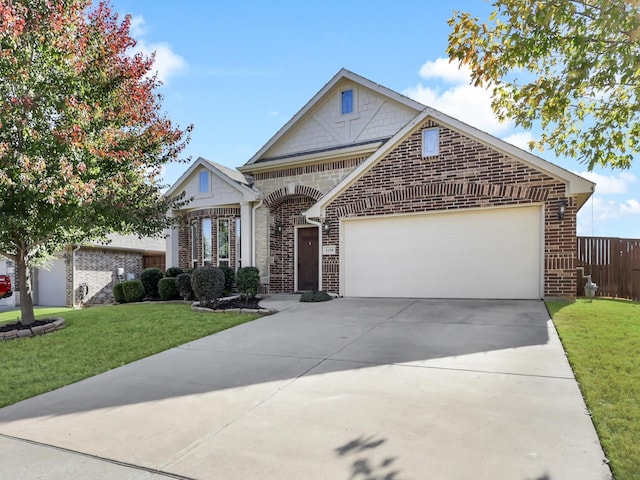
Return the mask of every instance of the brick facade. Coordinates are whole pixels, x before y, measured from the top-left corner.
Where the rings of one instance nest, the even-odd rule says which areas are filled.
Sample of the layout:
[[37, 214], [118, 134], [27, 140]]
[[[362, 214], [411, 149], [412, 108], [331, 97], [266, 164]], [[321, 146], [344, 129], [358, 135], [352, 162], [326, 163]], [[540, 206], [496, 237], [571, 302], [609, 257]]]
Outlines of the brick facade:
[[[329, 205], [326, 211], [327, 220], [335, 227], [323, 239], [323, 245], [340, 245], [338, 228], [339, 218], [410, 213], [473, 208], [544, 203], [545, 257], [544, 293], [546, 297], [575, 298], [576, 287], [575, 254], [576, 222], [576, 198], [565, 198], [564, 183], [461, 134], [428, 120]], [[440, 151], [437, 157], [422, 159], [422, 129], [436, 126], [440, 128]], [[339, 292], [339, 270], [336, 256], [323, 257], [323, 289]], [[568, 202], [564, 221], [557, 220], [557, 209], [561, 198]]]
[[201, 209], [186, 213], [183, 216], [178, 230], [179, 240], [179, 267], [183, 269], [193, 268], [192, 259], [192, 225], [196, 225], [197, 237], [197, 266], [203, 266], [202, 231], [202, 219], [211, 219], [212, 259], [212, 264], [218, 266], [217, 250], [218, 240], [218, 228], [217, 230], [218, 219], [229, 219], [229, 263], [230, 267], [236, 269], [237, 260], [236, 243], [237, 230], [236, 227], [236, 220], [240, 218], [240, 208], [230, 207], [222, 207], [218, 208]]
[[[140, 277], [143, 269], [143, 254], [139, 252], [93, 248], [82, 248], [75, 253], [75, 282], [71, 287], [72, 277], [72, 269], [71, 262], [67, 262], [66, 274], [67, 278], [67, 285], [72, 288], [67, 288], [67, 305], [72, 307], [73, 297], [73, 289], [75, 289], [76, 299], [76, 304], [80, 306], [88, 306], [100, 304], [110, 304], [115, 302], [112, 289], [115, 283], [122, 280], [126, 280], [128, 275], [133, 275], [135, 279]], [[124, 273], [120, 279], [117, 274], [117, 268], [122, 268]], [[87, 295], [83, 295], [81, 285], [86, 285], [88, 291]], [[71, 254], [70, 247], [66, 253]]]

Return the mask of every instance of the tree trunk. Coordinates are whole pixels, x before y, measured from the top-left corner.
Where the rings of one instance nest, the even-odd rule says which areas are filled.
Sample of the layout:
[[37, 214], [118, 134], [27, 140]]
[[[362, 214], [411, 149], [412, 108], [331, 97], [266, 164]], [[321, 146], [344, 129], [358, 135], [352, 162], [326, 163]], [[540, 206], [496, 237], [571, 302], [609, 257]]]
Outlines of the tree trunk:
[[20, 293], [21, 317], [21, 323], [25, 325], [31, 325], [35, 320], [32, 295], [30, 269], [28, 266], [25, 252], [19, 249], [16, 256], [16, 264], [18, 280], [18, 289]]

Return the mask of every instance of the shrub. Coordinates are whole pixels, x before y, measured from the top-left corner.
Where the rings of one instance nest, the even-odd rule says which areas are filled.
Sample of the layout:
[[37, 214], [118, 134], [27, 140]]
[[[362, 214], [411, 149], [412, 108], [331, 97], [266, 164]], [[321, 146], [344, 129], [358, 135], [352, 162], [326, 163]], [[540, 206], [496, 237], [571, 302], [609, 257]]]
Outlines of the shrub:
[[159, 294], [158, 291], [158, 282], [164, 277], [164, 273], [158, 268], [148, 268], [142, 271], [140, 279], [142, 281], [146, 295], [152, 298], [157, 298]]
[[165, 273], [165, 277], [176, 277], [180, 274], [184, 273], [183, 269], [182, 269], [178, 267], [171, 267], [167, 269]]
[[144, 297], [145, 293], [145, 289], [141, 280], [136, 279], [127, 281], [121, 283], [124, 296], [126, 302], [137, 302], [141, 301]]
[[159, 280], [158, 287], [159, 295], [162, 300], [172, 300], [178, 298], [178, 290], [176, 282], [176, 278], [172, 277], [166, 277]]
[[217, 267], [209, 266], [197, 267], [194, 271], [191, 279], [193, 292], [196, 298], [202, 303], [215, 306], [224, 289], [225, 279], [223, 271]]
[[179, 295], [185, 300], [191, 300], [195, 297], [192, 289], [191, 281], [192, 273], [181, 273], [176, 278], [176, 285]]
[[228, 296], [232, 293], [234, 287], [235, 281], [235, 273], [233, 269], [227, 266], [220, 266], [219, 268], [223, 271], [225, 278], [223, 295]]
[[310, 291], [302, 294], [300, 300], [302, 302], [321, 302], [330, 300], [333, 298], [329, 294], [323, 291]]
[[122, 282], [117, 282], [113, 287], [113, 292], [114, 298], [117, 303], [124, 303], [126, 302], [123, 289], [123, 285]]
[[259, 270], [255, 267], [241, 267], [237, 273], [237, 284], [238, 290], [243, 297], [247, 298], [256, 297], [260, 281]]

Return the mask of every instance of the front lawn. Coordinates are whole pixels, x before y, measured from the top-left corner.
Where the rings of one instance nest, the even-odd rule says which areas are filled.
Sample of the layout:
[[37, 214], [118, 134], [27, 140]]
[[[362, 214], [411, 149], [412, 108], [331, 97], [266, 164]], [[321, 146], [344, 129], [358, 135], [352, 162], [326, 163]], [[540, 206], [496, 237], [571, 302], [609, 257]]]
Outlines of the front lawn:
[[609, 459], [614, 476], [618, 480], [640, 480], [640, 304], [628, 301], [596, 299], [592, 302], [581, 299], [572, 304], [548, 301], [547, 306], [557, 329], [588, 408], [591, 412], [593, 420], [605, 453]]
[[[195, 313], [188, 304], [132, 304], [87, 308], [81, 310], [36, 311], [36, 317], [56, 315], [64, 318], [68, 326], [56, 332], [37, 337], [0, 341], [0, 364], [2, 368], [2, 380], [0, 384], [0, 407], [43, 393], [185, 343], [255, 319], [259, 315]], [[0, 323], [15, 321], [18, 311], [0, 313]]]

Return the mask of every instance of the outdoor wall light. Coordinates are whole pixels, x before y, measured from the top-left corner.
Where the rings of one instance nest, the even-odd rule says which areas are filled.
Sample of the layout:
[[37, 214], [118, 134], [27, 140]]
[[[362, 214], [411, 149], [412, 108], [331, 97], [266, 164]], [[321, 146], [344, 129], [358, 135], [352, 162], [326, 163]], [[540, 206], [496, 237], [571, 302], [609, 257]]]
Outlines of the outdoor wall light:
[[562, 221], [564, 218], [566, 210], [567, 203], [565, 199], [561, 199], [558, 206], [558, 220]]
[[281, 222], [276, 222], [275, 226], [275, 230], [276, 234], [281, 235], [283, 231], [283, 226]]
[[323, 230], [323, 231], [325, 234], [329, 234], [331, 228], [329, 223], [326, 219], [322, 226]]

